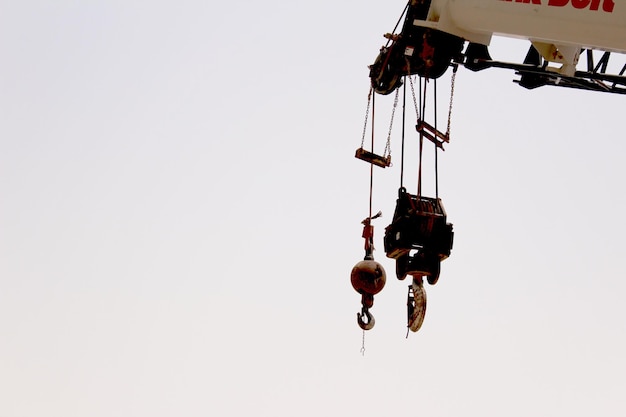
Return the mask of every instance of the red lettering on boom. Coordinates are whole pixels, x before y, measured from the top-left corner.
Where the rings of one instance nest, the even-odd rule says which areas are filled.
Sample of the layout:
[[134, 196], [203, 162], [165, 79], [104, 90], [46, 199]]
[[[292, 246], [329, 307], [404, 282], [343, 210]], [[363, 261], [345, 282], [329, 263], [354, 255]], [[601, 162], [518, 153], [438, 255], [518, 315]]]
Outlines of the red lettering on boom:
[[[548, 0], [548, 6], [559, 7], [563, 7], [569, 4], [576, 9], [586, 9], [590, 10], [595, 11], [599, 10], [601, 1], [602, 3], [602, 10], [605, 12], [612, 13], [615, 5], [614, 0]], [[532, 1], [533, 4], [541, 4], [541, 0], [515, 0], [515, 2], [522, 3], [529, 3]], [[511, 0], [503, 0], [506, 1], [513, 1]]]
[[603, 11], [610, 13], [612, 13], [614, 8], [614, 4], [613, 0], [604, 0], [603, 5]]

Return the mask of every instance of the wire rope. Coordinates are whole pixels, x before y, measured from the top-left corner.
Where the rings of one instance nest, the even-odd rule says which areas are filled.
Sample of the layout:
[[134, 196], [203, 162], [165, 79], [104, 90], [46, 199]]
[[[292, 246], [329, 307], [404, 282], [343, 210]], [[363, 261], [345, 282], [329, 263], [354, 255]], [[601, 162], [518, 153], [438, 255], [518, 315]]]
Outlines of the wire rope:
[[[403, 107], [402, 116], [401, 151], [401, 157], [400, 180], [400, 187], [403, 188], [404, 170], [405, 146], [405, 136], [406, 114], [406, 79], [403, 86]], [[410, 74], [409, 76], [410, 80]]]
[[[410, 2], [407, 2], [407, 4], [405, 7], [392, 31], [392, 34], [395, 33], [395, 32], [406, 13], [409, 8], [410, 4]], [[387, 47], [392, 40], [393, 39], [388, 39], [387, 44], [384, 46]]]
[[[434, 147], [435, 153], [434, 157], [435, 173], [435, 196], [438, 200], [439, 183], [438, 182], [438, 147], [436, 142]], [[434, 126], [436, 132], [437, 130], [437, 112], [438, 114], [437, 107], [437, 78], [434, 81], [434, 95], [433, 99], [434, 103]]]
[[[371, 220], [372, 214], [373, 192], [373, 181], [374, 171], [373, 169], [374, 165], [370, 163], [370, 177], [369, 200], [369, 217]], [[375, 98], [376, 94], [372, 94], [372, 117], [371, 140], [371, 148], [373, 153], [374, 148], [375, 116]]]

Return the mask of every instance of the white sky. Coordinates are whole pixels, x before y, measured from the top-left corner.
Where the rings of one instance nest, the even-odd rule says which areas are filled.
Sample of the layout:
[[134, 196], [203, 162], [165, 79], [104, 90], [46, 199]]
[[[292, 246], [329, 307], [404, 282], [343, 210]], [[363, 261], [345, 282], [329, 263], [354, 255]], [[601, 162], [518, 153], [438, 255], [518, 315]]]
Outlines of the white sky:
[[[3, 1], [0, 11], [0, 417], [108, 416], [451, 416], [623, 416], [626, 411], [626, 327], [624, 241], [626, 218], [623, 97], [554, 88], [527, 91], [512, 83], [513, 73], [502, 69], [475, 73], [460, 68], [456, 84], [451, 143], [440, 157], [440, 193], [455, 231], [455, 244], [436, 287], [427, 287], [429, 302], [424, 328], [405, 339], [406, 282], [395, 280], [393, 263], [382, 252], [382, 233], [393, 213], [400, 169], [377, 170], [374, 209], [384, 211], [376, 226], [377, 258], [390, 276], [372, 311], [378, 322], [365, 338], [365, 357], [360, 354], [362, 332], [354, 320], [361, 301], [349, 282], [350, 268], [364, 256], [360, 221], [367, 216], [368, 166], [352, 157], [360, 142], [368, 85], [368, 68], [405, 5], [402, 1], [235, 2], [175, 1]], [[527, 44], [498, 38], [491, 49], [493, 56], [520, 61], [526, 53]], [[378, 100], [382, 148], [392, 98]], [[392, 154], [399, 156], [399, 124], [395, 125]], [[446, 92], [448, 75], [439, 84]]]

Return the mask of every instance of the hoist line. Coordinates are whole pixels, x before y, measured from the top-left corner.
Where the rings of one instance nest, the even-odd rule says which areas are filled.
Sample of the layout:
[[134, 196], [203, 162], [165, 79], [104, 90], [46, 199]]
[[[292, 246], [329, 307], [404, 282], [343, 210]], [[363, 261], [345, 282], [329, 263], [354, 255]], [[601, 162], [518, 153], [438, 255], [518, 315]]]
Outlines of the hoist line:
[[[373, 163], [370, 163], [370, 178], [369, 201], [369, 218], [372, 219], [373, 192], [373, 185], [374, 167]], [[376, 94], [374, 93], [372, 96], [372, 116], [371, 139], [371, 151], [374, 152], [374, 140], [375, 134], [374, 136], [375, 128], [375, 98]]]
[[[438, 192], [439, 188], [438, 177], [438, 146], [435, 144], [434, 148], [435, 152], [435, 158], [434, 162], [435, 168], [435, 198], [438, 199]], [[434, 79], [434, 99], [433, 97], [434, 105], [434, 126], [436, 132], [437, 130], [437, 113], [438, 115], [437, 106], [437, 79]]]
[[[403, 188], [404, 169], [405, 147], [405, 135], [406, 113], [406, 79], [403, 86], [403, 107], [402, 116], [401, 151], [401, 157], [400, 180], [400, 188]], [[410, 74], [409, 77], [410, 80]]]
[[[391, 33], [394, 34], [400, 23], [407, 12], [409, 8], [410, 4], [410, 2], [407, 2], [407, 4], [404, 9], [399, 18]], [[387, 47], [392, 40], [393, 39], [388, 39], [387, 44], [384, 46]]]
[[[419, 140], [419, 155], [418, 178], [418, 183], [417, 196], [421, 198], [422, 182], [422, 171], [423, 149], [423, 132], [420, 131]], [[423, 91], [422, 88], [422, 77], [419, 77], [420, 81], [419, 86], [420, 90], [419, 99], [421, 110], [420, 108], [421, 117], [424, 118], [425, 117], [426, 97], [427, 86], [427, 82], [423, 82]]]
[[422, 111], [422, 106], [423, 108], [422, 99], [422, 82], [423, 80], [421, 76], [419, 78], [419, 91], [418, 89], [419, 95], [418, 93], [419, 99], [419, 105], [420, 107], [418, 111], [420, 112], [419, 117], [419, 118], [423, 118], [425, 116], [421, 113]]

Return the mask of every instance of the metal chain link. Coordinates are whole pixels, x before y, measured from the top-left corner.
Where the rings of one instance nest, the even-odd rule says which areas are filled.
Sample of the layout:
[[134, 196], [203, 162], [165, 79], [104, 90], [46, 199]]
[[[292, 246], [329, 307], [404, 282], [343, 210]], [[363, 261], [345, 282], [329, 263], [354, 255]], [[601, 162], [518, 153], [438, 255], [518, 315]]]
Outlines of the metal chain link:
[[416, 113], [416, 116], [417, 120], [420, 120], [420, 113], [419, 108], [416, 97], [414, 85], [412, 77], [410, 75], [408, 76], [410, 83], [411, 91], [415, 109]]
[[416, 113], [416, 116], [417, 120], [420, 120], [420, 116], [419, 105], [418, 107], [415, 91], [413, 80], [411, 76], [410, 60], [409, 59], [405, 57], [405, 59], [407, 67], [407, 76], [409, 79], [411, 90], [413, 100]]
[[365, 330], [363, 330], [362, 339], [362, 346], [360, 350], [360, 352], [362, 355], [363, 357], [365, 354]]
[[391, 116], [390, 124], [388, 132], [387, 140], [383, 155], [385, 157], [387, 157], [391, 155], [391, 135], [393, 123], [394, 119], [395, 111], [397, 107], [399, 95], [399, 88], [397, 88], [394, 100]]
[[367, 127], [368, 118], [370, 109], [372, 95], [373, 91], [373, 87], [370, 87], [369, 93], [368, 94], [368, 98], [366, 112], [364, 125], [362, 134], [362, 138], [360, 148], [363, 149], [364, 147], [365, 138]]
[[450, 101], [448, 114], [447, 129], [446, 134], [449, 139], [450, 135], [451, 123], [451, 118], [453, 103], [454, 92], [455, 84], [455, 80], [458, 68], [458, 64], [455, 64], [453, 68], [453, 72], [451, 78], [451, 86]]

